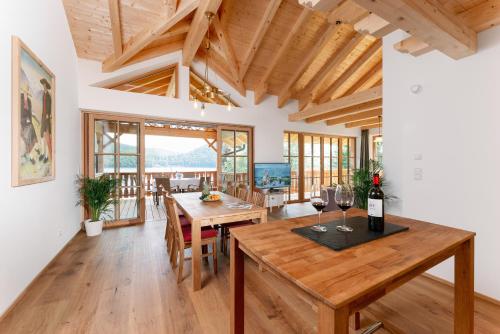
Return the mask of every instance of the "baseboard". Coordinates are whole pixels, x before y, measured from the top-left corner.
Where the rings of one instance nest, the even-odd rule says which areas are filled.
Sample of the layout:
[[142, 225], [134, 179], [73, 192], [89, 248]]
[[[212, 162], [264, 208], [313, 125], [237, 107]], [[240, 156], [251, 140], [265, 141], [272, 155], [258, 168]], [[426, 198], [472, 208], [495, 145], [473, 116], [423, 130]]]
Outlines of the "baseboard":
[[81, 231], [80, 228], [66, 243], [49, 262], [42, 269], [30, 282], [16, 298], [6, 310], [0, 316], [0, 321], [1, 323], [4, 319], [15, 307], [23, 298], [34, 283], [54, 262], [58, 257], [69, 245], [74, 239]]
[[[422, 276], [448, 286], [450, 287], [454, 287], [454, 284], [449, 281], [431, 274], [427, 273], [423, 273]], [[498, 306], [500, 306], [500, 300], [498, 300], [494, 298], [480, 293], [475, 291], [474, 293], [476, 298], [489, 302]]]

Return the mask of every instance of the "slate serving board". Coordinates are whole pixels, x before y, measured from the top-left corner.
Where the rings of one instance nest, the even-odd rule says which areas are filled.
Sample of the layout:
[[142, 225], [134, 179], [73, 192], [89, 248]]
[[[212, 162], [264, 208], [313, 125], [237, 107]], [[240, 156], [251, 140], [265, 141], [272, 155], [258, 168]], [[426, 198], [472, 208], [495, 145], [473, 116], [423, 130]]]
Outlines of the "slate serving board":
[[323, 223], [321, 224], [327, 227], [328, 231], [326, 232], [320, 232], [314, 231], [310, 227], [314, 225], [292, 229], [291, 231], [331, 249], [338, 251], [385, 237], [390, 235], [408, 230], [408, 227], [393, 224], [386, 221], [384, 231], [382, 232], [376, 232], [368, 229], [368, 221], [366, 217], [355, 216], [347, 218], [346, 225], [350, 226], [355, 230], [352, 232], [341, 232], [336, 230], [336, 226], [343, 224], [343, 219], [335, 220]]

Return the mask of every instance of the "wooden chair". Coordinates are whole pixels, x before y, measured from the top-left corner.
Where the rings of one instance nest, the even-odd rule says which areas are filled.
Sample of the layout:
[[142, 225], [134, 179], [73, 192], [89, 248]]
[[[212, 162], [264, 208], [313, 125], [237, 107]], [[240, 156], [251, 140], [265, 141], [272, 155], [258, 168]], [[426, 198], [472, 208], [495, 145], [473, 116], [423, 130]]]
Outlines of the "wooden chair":
[[[238, 227], [246, 226], [254, 223], [250, 220], [243, 221], [227, 224], [222, 225], [221, 234], [221, 250], [223, 254], [227, 254], [227, 242], [230, 236], [230, 229]], [[261, 192], [254, 191], [252, 194], [248, 193], [248, 195], [243, 195], [251, 200], [248, 200], [253, 204], [257, 206], [264, 207], [265, 201], [265, 195]], [[243, 193], [247, 191], [246, 189], [240, 187], [240, 193], [244, 194]]]
[[[164, 198], [165, 206], [167, 210], [168, 219], [173, 228], [173, 240], [172, 244], [171, 261], [174, 269], [177, 265], [177, 258], [179, 257], [178, 279], [177, 280], [178, 283], [182, 282], [184, 261], [192, 258], [184, 256], [184, 250], [192, 247], [191, 240], [191, 226], [182, 226], [179, 216], [177, 206], [174, 198], [165, 194]], [[206, 257], [213, 256], [213, 262], [214, 274], [217, 274], [217, 250], [216, 246], [217, 232], [214, 228], [204, 228], [201, 232], [201, 239], [202, 251], [204, 248], [209, 249], [205, 246], [211, 245], [212, 251], [202, 253], [202, 257]]]
[[249, 201], [252, 199], [249, 199], [250, 192], [249, 191], [248, 186], [244, 185], [239, 185], [236, 190], [236, 197], [244, 201]]
[[225, 187], [222, 187], [221, 190], [222, 191], [231, 196], [236, 196], [236, 189], [233, 183], [231, 182], [227, 182], [225, 185]]

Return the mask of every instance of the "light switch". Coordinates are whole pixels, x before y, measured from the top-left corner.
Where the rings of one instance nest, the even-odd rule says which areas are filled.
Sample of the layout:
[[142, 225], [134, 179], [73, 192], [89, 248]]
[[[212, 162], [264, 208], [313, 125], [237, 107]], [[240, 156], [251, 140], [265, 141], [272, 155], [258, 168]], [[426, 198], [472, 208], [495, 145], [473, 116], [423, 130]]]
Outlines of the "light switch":
[[419, 181], [421, 181], [423, 178], [423, 169], [421, 168], [414, 168], [414, 180]]

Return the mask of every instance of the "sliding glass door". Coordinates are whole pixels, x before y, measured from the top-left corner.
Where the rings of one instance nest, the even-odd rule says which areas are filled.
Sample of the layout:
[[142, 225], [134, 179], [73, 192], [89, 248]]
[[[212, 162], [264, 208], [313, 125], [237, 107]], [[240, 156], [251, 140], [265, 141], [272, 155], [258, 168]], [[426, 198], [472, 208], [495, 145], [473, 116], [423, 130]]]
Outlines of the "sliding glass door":
[[108, 175], [117, 180], [117, 186], [114, 192], [116, 203], [107, 218], [107, 225], [117, 226], [122, 225], [140, 223], [144, 221], [145, 209], [143, 184], [142, 176], [144, 172], [144, 146], [143, 142], [144, 128], [143, 120], [137, 118], [94, 114], [86, 114], [85, 119], [85, 125], [87, 129], [87, 147], [86, 152], [88, 165], [85, 169], [86, 175], [93, 177], [98, 177], [102, 175]]

